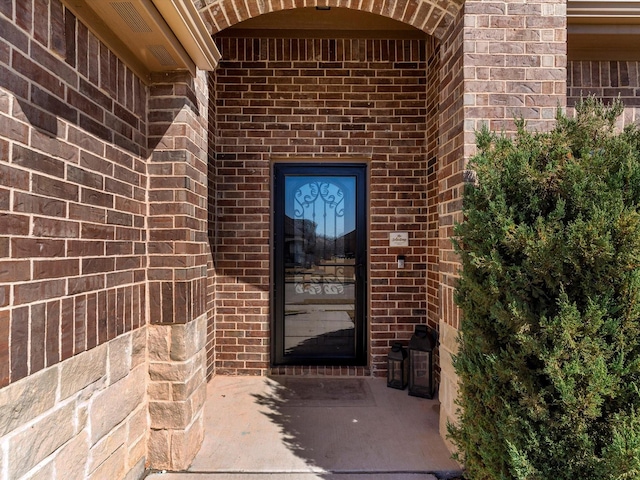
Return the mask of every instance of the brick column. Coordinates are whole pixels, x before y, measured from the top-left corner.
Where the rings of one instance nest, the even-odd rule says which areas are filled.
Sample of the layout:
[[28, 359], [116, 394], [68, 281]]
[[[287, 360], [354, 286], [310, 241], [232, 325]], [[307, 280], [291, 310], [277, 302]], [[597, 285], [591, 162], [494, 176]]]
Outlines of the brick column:
[[462, 220], [461, 210], [464, 184], [470, 176], [465, 173], [468, 160], [475, 153], [475, 132], [486, 123], [492, 130], [514, 132], [514, 118], [524, 118], [531, 129], [546, 130], [553, 124], [557, 108], [566, 106], [566, 0], [507, 0], [501, 1], [467, 0], [463, 9], [442, 40], [441, 53], [440, 150], [439, 185], [440, 265], [440, 354], [441, 376], [440, 392], [441, 410], [441, 434], [446, 436], [446, 421], [454, 418], [457, 378], [451, 364], [451, 356], [457, 350], [456, 337], [460, 322], [460, 313], [454, 302], [454, 293], [460, 264], [450, 241], [455, 223]]
[[150, 365], [149, 406], [151, 425], [149, 457], [152, 468], [184, 469], [189, 465], [203, 438], [202, 410], [206, 388], [206, 327], [207, 227], [207, 79], [203, 71], [195, 79], [187, 74], [161, 75], [154, 79], [149, 102], [149, 134], [151, 155], [149, 161], [149, 209], [148, 226], [150, 325], [149, 329]]
[[494, 130], [514, 131], [513, 118], [523, 117], [531, 129], [546, 130], [553, 124], [558, 106], [566, 106], [566, 38], [566, 0], [499, 1], [468, 0], [465, 5], [464, 34], [465, 128], [469, 134], [486, 122]]

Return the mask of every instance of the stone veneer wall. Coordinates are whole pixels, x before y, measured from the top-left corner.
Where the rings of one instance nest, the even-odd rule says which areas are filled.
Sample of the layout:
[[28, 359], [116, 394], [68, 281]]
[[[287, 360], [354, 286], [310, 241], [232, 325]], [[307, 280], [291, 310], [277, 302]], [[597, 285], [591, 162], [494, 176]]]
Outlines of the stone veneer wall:
[[[273, 369], [276, 373], [351, 374], [386, 374], [386, 355], [393, 340], [408, 340], [416, 324], [429, 322], [437, 329], [437, 186], [435, 169], [437, 88], [428, 85], [437, 56], [434, 41], [411, 40], [219, 38], [223, 59], [215, 74], [215, 160], [216, 339], [216, 372], [238, 374], [263, 374], [269, 371], [270, 309], [271, 166], [274, 159], [366, 159], [370, 167], [369, 251], [370, 257], [369, 368], [360, 367], [302, 367]], [[410, 245], [406, 250], [388, 247], [389, 234], [395, 230], [410, 232]], [[406, 254], [407, 268], [400, 271], [395, 267], [397, 254]]]
[[0, 390], [0, 480], [36, 479], [83, 479], [94, 480], [115, 479], [136, 480], [143, 477], [145, 469], [148, 429], [147, 406], [145, 401], [147, 372], [146, 329], [138, 329], [53, 366], [43, 369]]
[[145, 468], [148, 426], [147, 411], [146, 312], [147, 116], [148, 88], [58, 0], [0, 1], [0, 479], [39, 478], [138, 478]]

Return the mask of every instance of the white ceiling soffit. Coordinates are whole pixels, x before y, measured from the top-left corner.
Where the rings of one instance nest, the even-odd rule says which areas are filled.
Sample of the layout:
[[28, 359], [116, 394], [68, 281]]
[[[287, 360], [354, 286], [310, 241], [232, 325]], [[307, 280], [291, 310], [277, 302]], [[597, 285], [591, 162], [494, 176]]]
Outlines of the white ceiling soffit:
[[591, 19], [603, 22], [608, 22], [614, 19], [636, 19], [640, 18], [640, 1], [632, 0], [609, 1], [595, 0], [568, 0], [567, 5], [567, 13], [569, 18], [577, 20], [582, 19]]
[[[73, 13], [88, 26], [101, 41], [107, 45], [138, 75], [147, 83], [152, 73], [187, 70], [194, 76], [197, 67], [207, 71], [215, 68], [219, 53], [212, 40], [207, 41], [206, 30], [198, 13], [193, 21], [189, 7], [185, 7], [183, 0], [158, 0], [160, 4], [167, 5], [166, 12], [161, 14], [151, 0], [63, 0]], [[171, 18], [170, 26], [163, 15]]]
[[190, 56], [199, 68], [210, 71], [215, 69], [221, 57], [220, 53], [192, 0], [152, 0], [155, 5]]
[[568, 0], [567, 4], [568, 24], [568, 54], [570, 60], [605, 61], [640, 61], [640, 1], [631, 0], [609, 1], [581, 0]]

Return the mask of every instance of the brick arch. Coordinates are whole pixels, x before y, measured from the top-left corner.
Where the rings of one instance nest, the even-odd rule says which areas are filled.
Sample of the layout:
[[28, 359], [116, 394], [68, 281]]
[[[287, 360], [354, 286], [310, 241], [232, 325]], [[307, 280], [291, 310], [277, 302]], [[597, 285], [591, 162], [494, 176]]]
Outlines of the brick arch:
[[318, 6], [327, 6], [347, 8], [380, 15], [405, 23], [436, 37], [439, 40], [462, 7], [464, 0], [204, 0], [204, 5], [200, 10], [203, 19], [212, 35], [238, 23], [263, 14], [289, 9]]

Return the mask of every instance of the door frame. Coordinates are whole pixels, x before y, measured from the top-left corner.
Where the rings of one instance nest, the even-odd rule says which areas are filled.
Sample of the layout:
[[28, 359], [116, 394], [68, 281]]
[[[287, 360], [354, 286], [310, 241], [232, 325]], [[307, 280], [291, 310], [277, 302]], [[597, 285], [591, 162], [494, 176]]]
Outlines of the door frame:
[[[368, 366], [369, 306], [369, 187], [369, 161], [345, 161], [321, 159], [300, 160], [282, 159], [274, 159], [271, 166], [271, 199], [272, 203], [271, 214], [271, 254], [270, 323], [271, 329], [270, 336], [271, 352], [270, 364], [275, 367], [292, 365], [303, 366]], [[285, 173], [304, 175], [355, 175], [357, 187], [356, 204], [356, 242], [359, 247], [355, 261], [357, 266], [356, 270], [355, 319], [355, 354], [353, 358], [288, 357], [284, 355], [284, 318], [278, 319], [279, 314], [284, 312], [284, 293], [278, 290], [284, 283], [284, 270], [277, 265], [283, 265], [282, 252], [278, 251], [278, 234], [284, 233], [284, 195], [278, 196], [277, 184], [281, 176], [283, 188]]]

